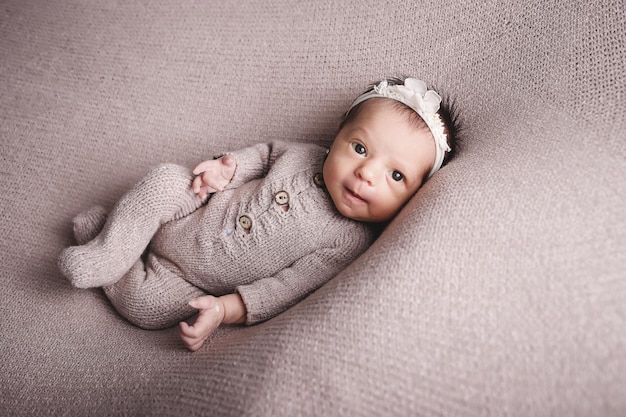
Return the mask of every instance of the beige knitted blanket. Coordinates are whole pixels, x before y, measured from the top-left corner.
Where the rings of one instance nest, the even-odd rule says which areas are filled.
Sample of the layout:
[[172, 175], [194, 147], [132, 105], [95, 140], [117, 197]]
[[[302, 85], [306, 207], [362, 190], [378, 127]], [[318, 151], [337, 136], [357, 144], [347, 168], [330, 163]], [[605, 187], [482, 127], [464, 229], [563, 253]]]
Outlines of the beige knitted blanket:
[[[62, 1], [4, 0], [0, 5], [0, 303], [0, 414], [8, 416], [201, 415], [232, 416], [626, 416], [626, 136], [626, 9], [622, 0], [493, 2], [457, 0], [425, 2], [350, 0], [342, 2], [280, 0], [256, 1]], [[345, 108], [368, 84], [384, 77], [405, 75], [425, 79], [456, 100], [465, 120], [464, 145], [456, 159], [432, 177], [369, 250], [317, 291], [279, 316], [258, 325], [222, 328], [196, 353], [187, 352], [174, 329], [145, 331], [120, 318], [101, 291], [73, 289], [55, 266], [60, 250], [72, 243], [71, 217], [95, 203], [108, 209], [153, 166], [166, 162], [191, 167], [216, 152], [277, 139], [328, 145]]]

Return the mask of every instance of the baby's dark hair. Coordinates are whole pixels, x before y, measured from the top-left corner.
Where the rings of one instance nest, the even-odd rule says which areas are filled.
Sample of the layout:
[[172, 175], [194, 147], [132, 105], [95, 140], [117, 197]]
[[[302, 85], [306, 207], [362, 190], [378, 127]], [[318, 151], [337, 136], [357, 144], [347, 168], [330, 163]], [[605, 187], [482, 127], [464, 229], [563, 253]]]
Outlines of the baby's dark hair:
[[[445, 153], [442, 166], [446, 165], [456, 154], [459, 142], [459, 133], [461, 132], [460, 119], [456, 102], [447, 95], [442, 95], [439, 89], [434, 89], [441, 95], [442, 99], [438, 113], [442, 119], [444, 126], [444, 130], [450, 151]], [[389, 99], [390, 105], [405, 114], [409, 123], [417, 130], [425, 129], [429, 129], [425, 121], [412, 109], [408, 106], [397, 100]], [[352, 121], [359, 115], [363, 104], [370, 100], [367, 100], [358, 104], [349, 110], [343, 117], [339, 126], [339, 130]], [[391, 85], [403, 85], [406, 77], [399, 78], [393, 77], [385, 80]], [[370, 85], [364, 94], [372, 90], [379, 82]]]

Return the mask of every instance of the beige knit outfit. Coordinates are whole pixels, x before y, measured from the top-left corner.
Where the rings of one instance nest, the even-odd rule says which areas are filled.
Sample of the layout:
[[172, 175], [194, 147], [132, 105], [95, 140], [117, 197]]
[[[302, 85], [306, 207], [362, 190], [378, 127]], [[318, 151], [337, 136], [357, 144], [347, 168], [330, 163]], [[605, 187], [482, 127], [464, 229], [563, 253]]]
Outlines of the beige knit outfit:
[[119, 313], [143, 328], [160, 328], [172, 325], [194, 313], [188, 302], [205, 292], [216, 296], [238, 292], [246, 305], [248, 324], [268, 319], [280, 313], [326, 282], [360, 255], [373, 241], [373, 233], [367, 225], [349, 219], [339, 214], [320, 181], [325, 150], [317, 145], [274, 142], [269, 144], [260, 144], [232, 153], [237, 162], [236, 174], [225, 190], [214, 194], [205, 203], [190, 190], [192, 175], [188, 169], [172, 164], [163, 165], [152, 171], [120, 200], [106, 220], [98, 210], [83, 214], [75, 223], [76, 240], [87, 239], [96, 234], [88, 227], [99, 227], [104, 223], [102, 230], [94, 239], [83, 245], [66, 248], [59, 260], [59, 266], [73, 285], [84, 288], [101, 286]]

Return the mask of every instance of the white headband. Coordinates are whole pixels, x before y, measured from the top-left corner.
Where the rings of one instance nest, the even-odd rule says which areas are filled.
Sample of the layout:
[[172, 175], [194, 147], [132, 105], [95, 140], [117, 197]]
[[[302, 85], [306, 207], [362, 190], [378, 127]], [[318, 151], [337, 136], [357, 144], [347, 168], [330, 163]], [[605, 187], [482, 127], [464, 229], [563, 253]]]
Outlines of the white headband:
[[376, 98], [376, 97], [393, 99], [406, 105], [412, 109], [425, 121], [431, 132], [434, 138], [436, 147], [436, 152], [434, 164], [428, 175], [429, 178], [440, 169], [444, 159], [445, 152], [452, 151], [448, 144], [442, 120], [438, 113], [441, 101], [441, 97], [433, 90], [428, 90], [426, 85], [423, 81], [412, 78], [407, 78], [402, 85], [389, 84], [388, 80], [383, 80], [371, 90], [358, 97], [352, 104], [348, 112], [357, 105], [371, 98]]

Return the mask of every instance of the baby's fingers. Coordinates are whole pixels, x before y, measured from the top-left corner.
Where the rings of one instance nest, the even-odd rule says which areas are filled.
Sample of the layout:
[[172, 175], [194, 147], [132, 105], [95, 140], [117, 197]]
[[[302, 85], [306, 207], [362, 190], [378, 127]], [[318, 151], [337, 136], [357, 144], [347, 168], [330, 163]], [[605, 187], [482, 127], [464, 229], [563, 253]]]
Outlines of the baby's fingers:
[[215, 160], [207, 160], [200, 163], [194, 168], [193, 173], [194, 175], [198, 175], [205, 171], [215, 164]]
[[218, 191], [222, 191], [227, 183], [217, 175], [213, 173], [206, 171], [199, 176], [202, 178], [202, 182], [206, 187], [208, 192], [211, 193]]
[[187, 348], [192, 351], [194, 352], [198, 350], [204, 344], [204, 340], [200, 340], [198, 341], [186, 343]]
[[206, 176], [204, 172], [203, 174], [195, 177], [192, 182], [192, 191], [196, 194], [203, 199], [213, 192], [219, 191], [205, 182], [202, 177]]
[[186, 338], [197, 338], [201, 336], [202, 331], [196, 326], [192, 326], [187, 323], [188, 322], [183, 321], [179, 323], [180, 333], [181, 333], [181, 337]]
[[212, 308], [219, 312], [219, 304], [216, 299], [216, 298], [210, 295], [205, 295], [192, 299], [188, 304], [192, 307], [201, 310], [207, 310]]
[[205, 340], [204, 336], [196, 333], [198, 333], [197, 329], [183, 321], [179, 324], [180, 334], [181, 339], [185, 345], [189, 350], [194, 351], [198, 350], [203, 344]]
[[200, 193], [201, 189], [203, 185], [201, 176], [197, 176], [193, 179], [192, 184], [192, 188], [193, 192], [197, 194]]

